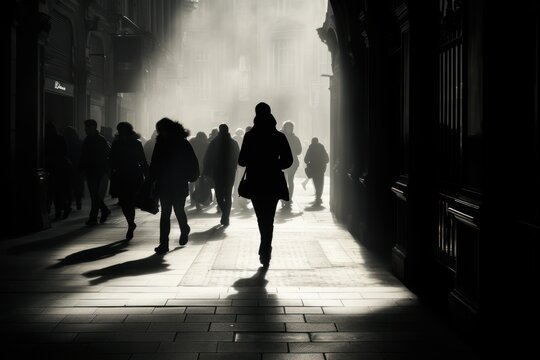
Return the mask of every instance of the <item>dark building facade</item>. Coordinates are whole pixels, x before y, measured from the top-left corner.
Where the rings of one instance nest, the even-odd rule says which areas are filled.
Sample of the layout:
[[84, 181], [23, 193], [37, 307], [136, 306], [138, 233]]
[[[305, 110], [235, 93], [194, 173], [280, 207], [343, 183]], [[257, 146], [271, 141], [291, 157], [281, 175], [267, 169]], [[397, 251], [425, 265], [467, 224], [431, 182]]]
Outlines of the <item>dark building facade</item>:
[[[104, 133], [109, 136], [118, 121], [131, 121], [137, 129], [149, 120], [142, 114], [129, 113], [131, 103], [145, 101], [145, 90], [152, 86], [155, 73], [151, 60], [154, 53], [160, 51], [174, 23], [173, 14], [179, 11], [192, 11], [199, 1], [192, 0], [178, 1], [166, 0], [144, 1], [33, 0], [28, 1], [9, 1], [10, 31], [8, 51], [10, 63], [8, 70], [10, 100], [2, 127], [4, 151], [8, 154], [8, 168], [2, 184], [7, 191], [8, 214], [5, 218], [4, 236], [48, 228], [50, 224], [44, 207], [47, 188], [47, 174], [44, 170], [43, 147], [44, 125], [48, 122], [54, 123], [61, 134], [65, 126], [73, 126], [83, 138], [83, 123], [85, 119], [94, 118]], [[141, 84], [128, 83], [132, 78], [143, 79]]]
[[331, 199], [333, 212], [365, 244], [391, 258], [393, 271], [404, 283], [448, 310], [452, 320], [472, 336], [479, 336], [478, 329], [485, 330], [490, 341], [504, 338], [493, 325], [507, 322], [520, 329], [525, 318], [539, 313], [529, 295], [519, 296], [515, 294], [538, 292], [538, 245], [540, 238], [540, 157], [538, 105], [539, 43], [539, 6], [537, 1], [524, 1], [503, 7], [487, 1], [362, 1], [330, 0], [326, 20], [318, 32], [332, 54], [333, 75], [331, 79], [332, 180]]

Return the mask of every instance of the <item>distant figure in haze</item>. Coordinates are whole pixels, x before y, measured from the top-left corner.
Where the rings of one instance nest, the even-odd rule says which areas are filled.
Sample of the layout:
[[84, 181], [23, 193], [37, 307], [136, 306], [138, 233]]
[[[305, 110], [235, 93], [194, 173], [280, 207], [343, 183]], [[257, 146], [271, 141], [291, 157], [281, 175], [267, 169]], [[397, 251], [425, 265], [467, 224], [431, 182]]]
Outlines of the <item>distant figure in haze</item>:
[[54, 204], [56, 220], [65, 219], [68, 217], [71, 211], [71, 193], [70, 189], [72, 170], [72, 166], [68, 156], [66, 143], [64, 137], [58, 134], [55, 126], [51, 121], [45, 124], [45, 136], [44, 140], [45, 152], [45, 168], [49, 171], [51, 184], [49, 193], [48, 204], [49, 210], [51, 202]]
[[221, 211], [221, 219], [220, 223], [224, 226], [228, 226], [232, 199], [232, 189], [234, 185], [236, 171], [239, 153], [239, 147], [236, 141], [232, 139], [227, 124], [220, 124], [218, 135], [210, 143], [204, 159], [203, 176], [207, 176], [214, 179], [216, 200]]
[[104, 202], [104, 198], [107, 190], [108, 185], [109, 159], [110, 147], [108, 141], [97, 131], [97, 123], [94, 119], [89, 119], [84, 121], [85, 131], [87, 135], [83, 142], [79, 166], [80, 172], [85, 172], [91, 201], [91, 208], [88, 221], [86, 223], [89, 227], [97, 224], [98, 211], [101, 211], [100, 224], [106, 221], [111, 212]]
[[299, 139], [294, 133], [294, 122], [288, 120], [284, 122], [282, 128], [281, 132], [284, 133], [287, 139], [293, 155], [293, 164], [289, 168], [284, 171], [285, 172], [289, 190], [289, 194], [290, 200], [286, 201], [282, 200], [282, 207], [290, 209], [292, 202], [293, 204], [294, 182], [294, 177], [297, 170], [299, 166], [299, 162], [298, 157], [302, 151], [302, 147], [301, 143]]
[[276, 130], [276, 121], [271, 112], [270, 106], [265, 103], [258, 103], [255, 109], [254, 127], [245, 134], [238, 162], [240, 166], [246, 167], [246, 176], [252, 190], [251, 198], [256, 215], [261, 238], [259, 250], [259, 259], [263, 267], [268, 267], [271, 259], [274, 216], [279, 199], [289, 200], [289, 196], [286, 181], [282, 170], [290, 167], [294, 161], [289, 144], [284, 134]]
[[145, 156], [142, 144], [139, 140], [139, 135], [134, 130], [132, 125], [127, 122], [120, 122], [117, 126], [118, 133], [111, 147], [110, 154], [111, 184], [111, 192], [113, 196], [117, 196], [128, 225], [128, 230], [126, 235], [126, 239], [132, 239], [134, 231], [136, 227], [135, 220], [135, 203], [136, 197], [140, 190], [145, 178], [148, 174], [148, 165]]
[[216, 136], [217, 136], [219, 132], [218, 128], [213, 128], [210, 133], [208, 139], [210, 143]]
[[329, 158], [328, 154], [324, 146], [320, 144], [317, 137], [314, 137], [312, 140], [311, 145], [309, 146], [305, 156], [304, 161], [311, 169], [313, 182], [315, 189], [315, 197], [314, 205], [322, 205], [322, 196], [324, 184], [324, 175]]
[[[243, 172], [238, 164], [235, 178], [233, 190], [233, 204], [236, 208], [236, 206], [240, 206], [245, 208], [245, 203], [242, 203], [238, 201], [241, 199], [238, 194], [238, 185], [242, 177], [243, 173]], [[244, 133], [244, 130], [241, 128], [237, 128], [233, 137], [233, 138], [237, 143], [239, 147], [239, 149], [242, 145]]]
[[82, 141], [74, 127], [68, 126], [64, 129], [64, 137], [67, 147], [67, 155], [70, 160], [75, 171], [72, 172], [71, 182], [70, 186], [72, 197], [75, 201], [77, 210], [80, 210], [82, 206], [82, 198], [84, 190], [84, 178], [80, 172], [75, 170], [79, 168], [79, 164], [82, 148]]
[[152, 153], [153, 153], [156, 142], [157, 132], [158, 131], [154, 130], [152, 136], [151, 134], [151, 138], [144, 143], [143, 147], [147, 163], [150, 163], [152, 158]]
[[199, 176], [199, 170], [198, 161], [191, 145], [187, 140], [189, 133], [181, 124], [168, 118], [163, 118], [156, 123], [157, 137], [149, 172], [149, 181], [155, 181], [157, 191], [161, 205], [160, 230], [160, 245], [154, 249], [156, 253], [166, 253], [169, 249], [170, 217], [173, 209], [180, 227], [181, 233], [179, 241], [180, 246], [187, 244], [190, 230], [184, 208], [186, 198], [188, 194], [188, 182], [196, 180]]
[[[199, 169], [203, 169], [204, 158], [208, 149], [209, 143], [207, 136], [205, 132], [199, 131], [196, 136], [189, 140], [190, 143], [193, 149], [198, 161]], [[202, 179], [198, 179], [194, 182], [190, 182], [189, 187], [190, 195], [190, 199], [191, 205], [196, 207], [198, 211], [201, 209], [203, 204], [199, 201], [202, 199], [196, 199], [195, 194], [196, 186], [200, 186]]]
[[113, 131], [114, 130], [110, 127], [106, 126], [101, 126], [100, 131], [101, 135], [106, 139], [110, 146], [114, 140]]

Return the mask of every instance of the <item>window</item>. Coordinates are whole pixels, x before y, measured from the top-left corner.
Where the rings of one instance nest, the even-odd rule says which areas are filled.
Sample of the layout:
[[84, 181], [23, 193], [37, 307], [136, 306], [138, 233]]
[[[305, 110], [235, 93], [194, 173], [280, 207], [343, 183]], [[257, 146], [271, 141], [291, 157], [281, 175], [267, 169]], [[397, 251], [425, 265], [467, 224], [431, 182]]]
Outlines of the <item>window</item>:
[[295, 81], [295, 77], [294, 50], [290, 43], [290, 41], [286, 39], [279, 39], [274, 41], [274, 52], [273, 56], [274, 62], [273, 66], [274, 78], [274, 82], [276, 86], [280, 87], [293, 85]]

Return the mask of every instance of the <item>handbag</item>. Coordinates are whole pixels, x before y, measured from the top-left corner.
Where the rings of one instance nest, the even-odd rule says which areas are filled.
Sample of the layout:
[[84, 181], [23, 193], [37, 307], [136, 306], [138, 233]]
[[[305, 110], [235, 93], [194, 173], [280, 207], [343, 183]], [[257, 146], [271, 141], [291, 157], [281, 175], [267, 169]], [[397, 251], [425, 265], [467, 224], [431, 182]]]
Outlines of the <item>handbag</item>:
[[120, 187], [118, 183], [119, 181], [118, 177], [119, 177], [117, 172], [113, 171], [110, 175], [109, 180], [110, 180], [109, 191], [111, 198], [118, 198], [119, 196], [119, 189]]
[[312, 163], [308, 163], [305, 168], [305, 172], [307, 177], [310, 178], [314, 177], [313, 176], [313, 168], [311, 164]]
[[194, 196], [196, 203], [204, 205], [209, 205], [212, 201], [212, 197], [211, 186], [208, 178], [203, 176], [199, 178], [199, 179], [195, 184]]
[[156, 188], [156, 181], [145, 181], [138, 195], [135, 204], [136, 208], [137, 207], [141, 210], [153, 214], [157, 214], [159, 211], [159, 199], [157, 195]]
[[238, 192], [239, 196], [240, 196], [250, 200], [253, 195], [253, 190], [252, 185], [249, 181], [247, 177], [247, 169], [246, 169], [239, 183], [238, 188]]

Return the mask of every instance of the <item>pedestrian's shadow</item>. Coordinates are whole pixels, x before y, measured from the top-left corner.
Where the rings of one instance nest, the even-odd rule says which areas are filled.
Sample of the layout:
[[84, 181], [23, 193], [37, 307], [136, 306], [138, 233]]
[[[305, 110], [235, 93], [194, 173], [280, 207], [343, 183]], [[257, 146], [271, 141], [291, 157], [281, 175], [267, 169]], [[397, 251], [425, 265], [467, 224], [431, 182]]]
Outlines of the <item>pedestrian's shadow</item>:
[[128, 239], [118, 241], [105, 245], [93, 248], [80, 251], [69, 255], [64, 258], [59, 260], [59, 262], [53, 265], [49, 266], [50, 269], [55, 268], [59, 268], [64, 266], [77, 264], [81, 263], [94, 261], [111, 257], [117, 254], [127, 251], [126, 247], [129, 243]]
[[199, 210], [197, 209], [188, 209], [186, 210], [186, 214], [190, 219], [201, 218], [209, 218], [222, 216], [219, 212], [215, 211], [215, 208], [211, 207], [207, 208], [204, 208]]
[[260, 267], [255, 274], [248, 278], [241, 278], [234, 282], [233, 286], [236, 290], [240, 292], [246, 288], [252, 288], [254, 287], [264, 289], [268, 283], [268, 281], [265, 277], [268, 270], [268, 268]]
[[290, 220], [295, 218], [300, 217], [303, 215], [303, 211], [297, 212], [287, 208], [283, 208], [276, 212], [275, 219], [275, 223], [280, 224], [284, 223]]
[[304, 208], [304, 211], [312, 211], [310, 212], [317, 211], [321, 211], [325, 209], [325, 207], [321, 205], [318, 204], [314, 204]]
[[255, 213], [253, 209], [251, 208], [234, 208], [232, 212], [231, 213], [235, 218], [239, 218], [243, 219], [252, 218]]
[[189, 235], [189, 240], [191, 241], [214, 240], [221, 240], [225, 238], [227, 236], [225, 232], [226, 227], [222, 225], [216, 225], [205, 231], [199, 232], [194, 232]]
[[[90, 285], [95, 286], [113, 279], [122, 277], [144, 275], [164, 272], [169, 270], [167, 269], [169, 264], [164, 261], [164, 254], [155, 254], [141, 259], [129, 261], [123, 263], [117, 264], [100, 269], [90, 271], [83, 273], [86, 278], [94, 278], [89, 281]], [[177, 249], [176, 247], [173, 251]]]

